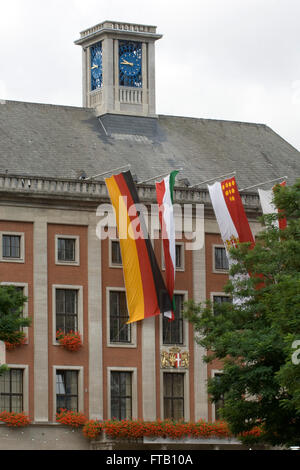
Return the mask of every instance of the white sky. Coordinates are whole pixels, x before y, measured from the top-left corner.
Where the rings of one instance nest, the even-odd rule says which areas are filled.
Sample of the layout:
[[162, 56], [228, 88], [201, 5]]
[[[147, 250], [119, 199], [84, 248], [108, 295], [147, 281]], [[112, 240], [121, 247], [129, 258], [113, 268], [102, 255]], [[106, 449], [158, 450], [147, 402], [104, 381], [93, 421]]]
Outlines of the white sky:
[[156, 43], [156, 92], [158, 113], [171, 115], [265, 123], [300, 150], [300, 0], [41, 0], [0, 0], [0, 99], [81, 106], [81, 48], [73, 43], [79, 36], [79, 32], [105, 20], [113, 20], [156, 25], [163, 38]]

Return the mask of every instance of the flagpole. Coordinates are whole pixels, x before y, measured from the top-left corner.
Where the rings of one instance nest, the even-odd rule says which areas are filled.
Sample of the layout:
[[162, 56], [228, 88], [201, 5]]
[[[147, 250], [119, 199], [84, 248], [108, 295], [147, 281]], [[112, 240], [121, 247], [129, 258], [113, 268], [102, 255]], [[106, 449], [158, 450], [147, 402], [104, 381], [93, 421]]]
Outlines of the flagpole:
[[[164, 176], [168, 175], [171, 172], [169, 171], [163, 174], [159, 175], [158, 175], [154, 177], [148, 179], [144, 181], [137, 183], [140, 184], [144, 184], [151, 181], [156, 179], [161, 178]], [[173, 171], [181, 171], [184, 169], [182, 168], [175, 170], [170, 170]]]
[[222, 175], [218, 176], [202, 182], [196, 184], [192, 186], [189, 186], [190, 190], [191, 189], [197, 186], [208, 183], [209, 182], [214, 181], [221, 178], [234, 174], [235, 176], [236, 172], [237, 171], [232, 171], [232, 172]]
[[256, 187], [261, 186], [265, 184], [274, 182], [278, 181], [282, 179], [286, 179], [287, 181], [288, 177], [286, 176], [282, 176], [284, 177], [280, 177], [272, 180], [266, 181], [262, 183], [259, 183], [255, 185], [239, 190], [239, 192], [245, 191]]
[[94, 178], [103, 176], [109, 173], [113, 172], [129, 167], [131, 167], [131, 164], [127, 164], [127, 165], [121, 167], [106, 171], [106, 172], [96, 175], [86, 178], [85, 181], [89, 180]]

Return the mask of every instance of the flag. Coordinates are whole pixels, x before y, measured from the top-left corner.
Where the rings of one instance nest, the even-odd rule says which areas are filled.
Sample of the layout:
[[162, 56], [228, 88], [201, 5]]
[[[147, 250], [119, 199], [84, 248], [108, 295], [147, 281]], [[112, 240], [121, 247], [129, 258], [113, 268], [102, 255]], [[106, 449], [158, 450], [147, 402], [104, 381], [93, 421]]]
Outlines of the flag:
[[239, 245], [237, 243], [250, 242], [252, 248], [254, 245], [254, 238], [239, 194], [235, 177], [219, 182], [217, 182], [212, 185], [208, 185], [209, 192], [215, 214], [219, 227], [222, 239], [225, 246], [229, 262], [230, 264], [229, 248]]
[[[162, 234], [165, 264], [166, 274], [166, 284], [169, 295], [174, 304], [174, 288], [175, 282], [176, 262], [175, 239], [175, 228], [173, 208], [173, 190], [176, 176], [179, 171], [174, 171], [160, 182], [156, 184], [157, 201], [159, 208], [159, 216]], [[173, 320], [174, 320], [174, 307], [172, 311], [166, 312], [163, 315]]]
[[[273, 202], [273, 198], [274, 194], [273, 192], [274, 188], [270, 189], [272, 190], [266, 190], [258, 189], [259, 196], [263, 214], [272, 214], [277, 213], [278, 215], [281, 211], [277, 209]], [[287, 222], [285, 217], [281, 218], [277, 219], [279, 220], [274, 221], [274, 226], [282, 230], [287, 227]], [[279, 184], [282, 186], [286, 186], [286, 182], [283, 182]]]
[[[149, 238], [143, 214], [139, 212], [137, 206], [140, 202], [138, 196], [130, 171], [109, 177], [105, 180], [111, 202], [115, 210], [122, 259], [124, 279], [129, 317], [128, 323], [132, 323], [170, 310], [172, 305]], [[126, 232], [124, 235], [124, 221], [126, 224]]]

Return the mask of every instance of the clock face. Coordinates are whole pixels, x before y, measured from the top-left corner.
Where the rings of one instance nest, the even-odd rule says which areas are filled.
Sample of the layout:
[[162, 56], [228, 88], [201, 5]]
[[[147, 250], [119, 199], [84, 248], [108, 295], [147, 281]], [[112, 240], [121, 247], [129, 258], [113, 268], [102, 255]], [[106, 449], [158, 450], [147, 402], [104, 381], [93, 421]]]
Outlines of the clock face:
[[91, 90], [95, 90], [102, 87], [103, 74], [102, 73], [102, 47], [101, 43], [99, 43], [91, 47], [90, 53], [91, 57]]
[[120, 82], [120, 86], [138, 87], [142, 87], [142, 54], [141, 43], [138, 43], [126, 41], [121, 41], [119, 47], [119, 64]]

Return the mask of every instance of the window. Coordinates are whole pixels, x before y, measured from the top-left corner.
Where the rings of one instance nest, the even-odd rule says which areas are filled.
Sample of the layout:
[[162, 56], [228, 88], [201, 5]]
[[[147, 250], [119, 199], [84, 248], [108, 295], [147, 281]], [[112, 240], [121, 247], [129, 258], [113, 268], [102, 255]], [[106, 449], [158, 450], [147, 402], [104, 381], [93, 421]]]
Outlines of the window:
[[217, 314], [217, 308], [215, 308], [215, 304], [217, 304], [219, 305], [224, 303], [225, 302], [231, 303], [231, 297], [230, 297], [227, 295], [218, 294], [211, 297], [213, 297], [213, 301], [214, 307], [213, 305], [214, 311], [214, 313]]
[[115, 371], [111, 373], [111, 415], [112, 419], [122, 420], [123, 419], [132, 419], [132, 372], [123, 372]]
[[110, 313], [110, 342], [114, 343], [118, 342], [125, 343], [131, 343], [131, 325], [126, 324], [129, 318], [128, 312], [127, 308], [126, 295], [124, 291], [109, 291]]
[[[222, 418], [220, 411], [224, 406], [224, 398], [222, 395], [219, 400], [215, 402], [214, 403], [215, 416], [215, 420], [221, 420]], [[214, 375], [217, 379], [215, 380], [219, 380], [220, 376], [221, 378], [222, 373], [216, 373], [215, 371]]]
[[164, 403], [164, 418], [177, 420], [184, 419], [184, 374], [180, 373], [164, 373], [163, 376]]
[[0, 376], [0, 411], [16, 412], [18, 413], [23, 411], [23, 370], [19, 369], [11, 369], [6, 372]]
[[2, 237], [2, 257], [5, 258], [17, 258], [17, 259], [21, 258], [21, 236], [19, 235], [8, 235], [4, 234]]
[[229, 296], [225, 295], [214, 295], [213, 298], [213, 302], [216, 303], [220, 304], [226, 302], [230, 303], [231, 302], [231, 298]]
[[214, 267], [216, 271], [227, 271], [229, 268], [228, 260], [226, 251], [224, 247], [216, 247], [215, 245], [214, 250]]
[[76, 240], [71, 238], [58, 238], [57, 241], [57, 257], [58, 261], [75, 261], [75, 250]]
[[55, 234], [55, 263], [59, 265], [74, 265], [79, 266], [80, 262], [79, 243], [80, 237], [77, 235], [69, 235]]
[[72, 370], [56, 370], [56, 410], [58, 413], [61, 408], [69, 410], [73, 410], [78, 411], [78, 371]]
[[163, 317], [163, 344], [183, 344], [184, 341], [183, 336], [183, 319], [182, 315], [184, 300], [184, 295], [180, 294], [175, 294], [174, 297], [175, 304], [174, 319], [172, 322], [167, 317]]
[[71, 330], [76, 331], [78, 330], [78, 291], [74, 289], [56, 289], [56, 330], [62, 329], [61, 330], [66, 333], [70, 332]]
[[183, 247], [185, 247], [181, 244], [177, 244], [175, 245], [176, 263], [176, 269], [183, 269], [184, 265], [183, 260]]
[[121, 254], [120, 245], [119, 241], [115, 240], [112, 240], [111, 243], [111, 264], [114, 265], [118, 265], [118, 266], [122, 265], [122, 261]]
[[[184, 269], [184, 243], [180, 243], [180, 242], [175, 244], [175, 269], [178, 271], [183, 271]], [[165, 267], [164, 250], [162, 246], [161, 257], [162, 255], [162, 269], [166, 270], [165, 269]]]

